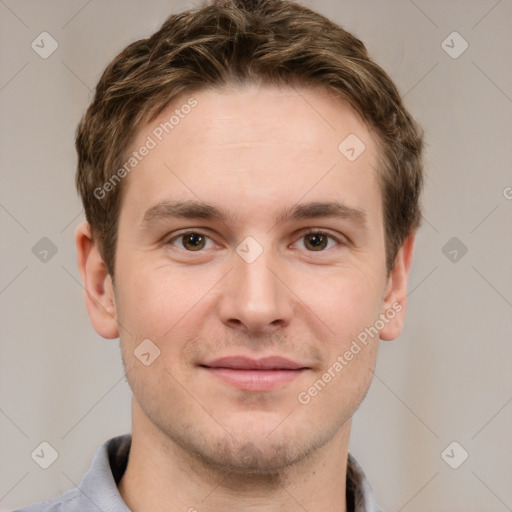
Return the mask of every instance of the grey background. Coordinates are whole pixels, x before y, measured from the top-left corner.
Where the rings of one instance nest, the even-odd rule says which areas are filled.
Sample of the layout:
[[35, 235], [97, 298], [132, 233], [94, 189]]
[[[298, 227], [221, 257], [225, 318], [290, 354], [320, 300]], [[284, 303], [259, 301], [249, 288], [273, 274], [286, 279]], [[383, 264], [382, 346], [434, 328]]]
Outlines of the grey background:
[[[395, 80], [409, 109], [426, 129], [428, 178], [424, 202], [424, 222], [419, 234], [410, 283], [408, 316], [404, 333], [396, 342], [382, 342], [375, 378], [368, 396], [354, 418], [350, 449], [366, 471], [381, 506], [387, 511], [512, 511], [512, 344], [512, 269], [511, 196], [512, 74], [511, 1], [309, 0], [302, 3], [331, 17], [363, 40], [373, 56]], [[118, 341], [100, 339], [89, 323], [76, 264], [73, 231], [84, 215], [74, 189], [74, 129], [106, 64], [129, 42], [152, 34], [170, 13], [198, 4], [190, 1], [0, 0], [1, 57], [0, 92], [1, 173], [0, 214], [2, 251], [0, 272], [1, 344], [0, 373], [0, 509], [4, 511], [58, 494], [78, 484], [98, 446], [110, 437], [130, 431], [130, 392], [124, 377]], [[58, 450], [58, 459], [45, 471], [35, 463], [30, 454], [44, 440]], [[30, 46], [42, 31], [48, 31], [60, 46], [48, 59], [42, 59]], [[470, 46], [457, 58], [451, 58], [441, 43], [456, 30]], [[452, 469], [440, 455], [453, 440], [459, 443], [449, 460], [457, 462], [464, 448], [470, 456], [458, 469]], [[58, 248], [44, 263], [31, 250], [45, 236]], [[446, 40], [452, 52], [462, 49], [461, 39]]]

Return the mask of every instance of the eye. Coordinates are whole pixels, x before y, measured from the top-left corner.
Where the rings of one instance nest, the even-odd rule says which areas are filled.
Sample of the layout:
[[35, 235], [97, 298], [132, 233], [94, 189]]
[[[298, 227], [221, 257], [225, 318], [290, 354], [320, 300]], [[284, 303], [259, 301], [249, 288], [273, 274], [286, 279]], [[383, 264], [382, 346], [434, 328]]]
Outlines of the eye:
[[316, 231], [311, 231], [302, 235], [300, 239], [304, 241], [304, 246], [312, 252], [325, 252], [325, 248], [333, 248], [329, 246], [329, 239], [337, 243], [333, 245], [339, 245], [344, 243], [338, 238], [328, 234], [322, 231], [318, 231], [314, 230]]
[[190, 231], [182, 232], [165, 242], [175, 246], [174, 241], [179, 241], [181, 247], [190, 252], [198, 252], [205, 248], [207, 241], [211, 239], [204, 234], [198, 231], [188, 230]]
[[[212, 248], [207, 246], [208, 241], [212, 242], [211, 238], [199, 231], [191, 230], [180, 233], [167, 240], [166, 243], [185, 250], [189, 252], [199, 252], [206, 248]], [[299, 240], [303, 240], [305, 245], [309, 252], [324, 252], [336, 245], [343, 245], [343, 241], [340, 239], [323, 231], [315, 230], [303, 234]], [[328, 245], [331, 240], [331, 246]]]

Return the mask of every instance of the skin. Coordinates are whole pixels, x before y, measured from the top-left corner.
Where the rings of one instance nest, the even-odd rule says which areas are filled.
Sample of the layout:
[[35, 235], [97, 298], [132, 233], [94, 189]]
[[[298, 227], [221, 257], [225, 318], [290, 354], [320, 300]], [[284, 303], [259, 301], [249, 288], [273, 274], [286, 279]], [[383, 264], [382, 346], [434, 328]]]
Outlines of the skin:
[[[346, 103], [318, 89], [262, 86], [239, 86], [194, 93], [198, 105], [149, 153], [125, 179], [119, 222], [114, 286], [85, 221], [76, 231], [78, 264], [86, 289], [86, 303], [93, 327], [103, 338], [120, 338], [124, 366], [132, 391], [132, 446], [127, 470], [119, 485], [121, 495], [132, 511], [235, 510], [264, 511], [345, 510], [345, 481], [351, 418], [368, 391], [376, 361], [379, 339], [392, 340], [401, 333], [406, 309], [407, 282], [413, 252], [414, 234], [408, 237], [399, 251], [389, 276], [386, 271], [382, 200], [376, 177], [377, 147], [373, 136]], [[256, 358], [279, 354], [310, 368], [280, 388], [262, 392], [242, 390], [224, 382], [197, 366], [209, 359], [240, 354]], [[326, 372], [359, 334], [398, 302], [403, 307], [306, 406], [296, 398]], [[165, 218], [148, 226], [141, 222], [146, 211], [163, 200], [200, 200], [228, 210], [231, 217], [226, 220]], [[336, 201], [365, 213], [365, 225], [356, 220], [325, 217], [276, 223], [276, 216], [282, 209], [310, 201]], [[185, 94], [171, 103], [154, 122], [139, 129], [133, 148], [140, 147], [154, 128], [190, 97]], [[352, 163], [337, 148], [349, 134], [356, 134], [367, 147]], [[134, 349], [148, 337], [160, 349], [160, 355], [147, 367], [134, 356]], [[264, 251], [253, 263], [247, 263], [235, 250], [247, 236], [253, 237]], [[190, 228], [206, 236], [199, 250], [179, 233]], [[332, 237], [317, 251], [311, 243], [312, 228]]]

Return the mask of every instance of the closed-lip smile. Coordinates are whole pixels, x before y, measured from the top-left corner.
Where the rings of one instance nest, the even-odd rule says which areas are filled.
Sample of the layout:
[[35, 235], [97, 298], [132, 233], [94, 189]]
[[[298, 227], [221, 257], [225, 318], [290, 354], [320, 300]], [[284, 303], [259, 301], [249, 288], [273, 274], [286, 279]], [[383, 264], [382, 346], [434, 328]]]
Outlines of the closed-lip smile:
[[240, 355], [223, 357], [208, 361], [199, 366], [211, 374], [225, 382], [246, 391], [269, 391], [282, 386], [290, 382], [309, 369], [308, 366], [281, 356], [269, 356], [258, 359], [255, 359], [245, 356]]

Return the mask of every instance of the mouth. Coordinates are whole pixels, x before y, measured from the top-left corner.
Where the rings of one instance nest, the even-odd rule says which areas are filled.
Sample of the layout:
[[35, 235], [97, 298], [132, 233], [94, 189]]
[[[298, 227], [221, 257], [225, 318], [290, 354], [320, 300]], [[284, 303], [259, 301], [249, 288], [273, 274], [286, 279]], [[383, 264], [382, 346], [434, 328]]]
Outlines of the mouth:
[[312, 368], [292, 360], [278, 356], [272, 356], [259, 359], [253, 359], [243, 356], [231, 356], [217, 359], [198, 365], [211, 375], [228, 384], [247, 391], [269, 391], [281, 387], [297, 378]]

